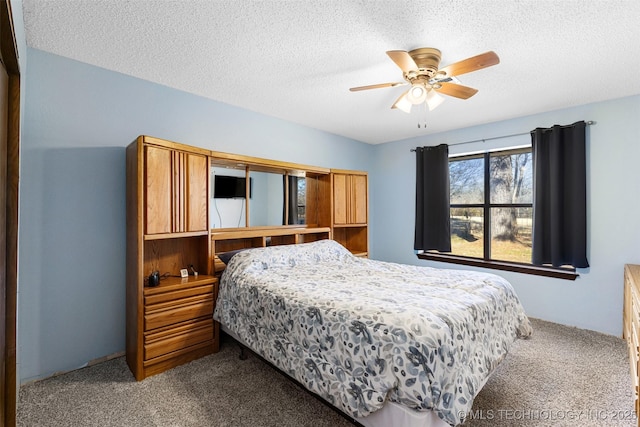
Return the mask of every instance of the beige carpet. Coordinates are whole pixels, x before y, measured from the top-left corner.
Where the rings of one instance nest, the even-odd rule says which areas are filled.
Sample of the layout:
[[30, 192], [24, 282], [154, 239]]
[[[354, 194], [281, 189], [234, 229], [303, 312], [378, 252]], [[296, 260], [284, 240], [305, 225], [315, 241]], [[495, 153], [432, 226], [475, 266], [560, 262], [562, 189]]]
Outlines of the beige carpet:
[[[288, 380], [253, 354], [246, 361], [238, 360], [238, 347], [231, 341], [224, 341], [220, 352], [139, 382], [134, 380], [123, 358], [117, 359], [22, 387], [19, 394], [18, 413], [18, 426], [173, 426], [177, 427], [234, 426], [294, 427], [305, 426], [351, 426], [348, 421]], [[534, 335], [530, 340], [519, 341], [477, 397], [471, 415], [463, 426], [636, 426], [626, 345], [622, 339], [533, 319]]]

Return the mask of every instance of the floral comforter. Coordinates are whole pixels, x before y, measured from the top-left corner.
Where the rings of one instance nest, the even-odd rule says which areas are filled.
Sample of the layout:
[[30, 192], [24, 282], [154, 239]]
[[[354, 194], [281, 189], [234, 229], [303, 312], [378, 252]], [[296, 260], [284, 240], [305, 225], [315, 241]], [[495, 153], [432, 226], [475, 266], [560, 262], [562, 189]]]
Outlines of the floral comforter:
[[233, 256], [222, 277], [214, 316], [253, 349], [311, 390], [352, 416], [360, 418], [379, 409], [387, 399], [418, 410], [433, 409], [447, 424], [456, 425], [462, 422], [481, 386], [503, 358], [516, 338], [529, 336], [533, 330], [511, 285], [504, 279], [493, 274], [412, 266], [357, 258], [335, 241], [324, 240], [312, 243], [247, 250]]

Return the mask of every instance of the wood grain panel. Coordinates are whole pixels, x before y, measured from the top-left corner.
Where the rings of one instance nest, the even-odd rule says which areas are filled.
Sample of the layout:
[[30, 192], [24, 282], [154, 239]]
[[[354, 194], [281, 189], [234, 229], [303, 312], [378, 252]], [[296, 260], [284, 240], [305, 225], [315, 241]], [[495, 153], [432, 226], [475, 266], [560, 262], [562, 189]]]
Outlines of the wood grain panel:
[[348, 224], [348, 197], [347, 176], [340, 174], [333, 174], [333, 198], [334, 202], [333, 219], [334, 224]]
[[164, 307], [158, 310], [145, 310], [145, 329], [146, 331], [205, 316], [211, 316], [213, 313], [214, 303], [213, 298], [211, 295], [205, 296], [184, 299], [184, 302], [172, 304], [172, 308]]
[[176, 151], [171, 151], [171, 182], [172, 190], [171, 194], [172, 216], [172, 220], [171, 231], [176, 233], [185, 231], [183, 222], [184, 216], [183, 208], [184, 208], [183, 184], [182, 177], [183, 179], [182, 166], [184, 153]]
[[[640, 409], [639, 389], [640, 385], [639, 371], [640, 365], [640, 341], [638, 335], [640, 328], [640, 265], [627, 264], [624, 268], [624, 293], [623, 316], [623, 337], [627, 342], [630, 366], [630, 371], [632, 382], [632, 388], [634, 399], [634, 406], [637, 416]], [[637, 424], [640, 425], [640, 419]]]
[[317, 194], [315, 198], [317, 202], [317, 225], [321, 227], [332, 227], [332, 220], [333, 204], [335, 203], [332, 197], [332, 192], [331, 175], [323, 175], [317, 177]]
[[145, 355], [145, 359], [151, 359], [189, 347], [207, 341], [211, 342], [214, 337], [214, 326], [212, 321], [208, 319], [201, 321], [192, 323], [178, 327], [174, 327], [169, 329], [153, 333], [145, 334], [145, 343], [144, 347]]
[[367, 176], [363, 175], [351, 175], [351, 208], [351, 224], [367, 224], [368, 220]]
[[165, 239], [163, 240], [148, 240], [144, 241], [144, 253], [143, 276], [147, 276], [152, 272], [156, 270], [162, 274], [179, 275], [180, 269], [186, 268], [192, 263], [197, 272], [206, 272], [208, 264], [208, 235], [203, 236]]
[[143, 192], [144, 179], [143, 174], [143, 148], [141, 138], [129, 145], [126, 150], [126, 172], [127, 176], [126, 199], [126, 214], [127, 218], [126, 233], [127, 250], [126, 255], [127, 262], [126, 273], [126, 360], [135, 376], [139, 380], [143, 368], [141, 359], [142, 351], [142, 288], [138, 285], [143, 275], [142, 268], [142, 258], [143, 212], [143, 204], [139, 197]]
[[209, 170], [207, 157], [199, 155], [187, 154], [187, 177], [186, 181], [187, 189], [186, 209], [187, 221], [187, 226], [186, 231], [206, 231], [208, 228], [208, 209], [209, 201], [208, 192]]
[[175, 291], [165, 292], [156, 294], [146, 295], [144, 298], [145, 306], [150, 307], [156, 304], [164, 303], [166, 302], [199, 295], [213, 295], [214, 284], [201, 286], [191, 287]]
[[172, 183], [172, 152], [166, 149], [149, 146], [145, 146], [145, 203], [146, 207], [145, 218], [145, 230], [146, 234], [168, 233], [172, 232], [173, 206], [172, 194], [173, 190]]
[[219, 345], [216, 341], [212, 342], [204, 342], [155, 358], [144, 361], [144, 373], [141, 379], [160, 373], [172, 368], [189, 362], [218, 351]]
[[333, 239], [341, 244], [351, 251], [354, 255], [363, 256], [368, 256], [368, 230], [366, 226], [351, 226], [349, 227], [335, 227], [333, 233]]
[[6, 214], [4, 227], [5, 239], [2, 251], [5, 262], [2, 287], [2, 300], [3, 308], [0, 326], [3, 336], [1, 341], [3, 349], [0, 359], [0, 370], [2, 370], [0, 408], [0, 426], [16, 426], [16, 336], [18, 245], [18, 217], [20, 154], [20, 73], [18, 59], [18, 53], [11, 13], [11, 0], [5, 0], [0, 3], [0, 55], [8, 77], [8, 93], [2, 97], [3, 109], [5, 104], [7, 121], [2, 131], [6, 140], [6, 149], [2, 155], [2, 161], [6, 167], [3, 182], [5, 194], [1, 207]]
[[6, 374], [5, 370], [6, 362], [6, 320], [5, 316], [7, 301], [6, 296], [7, 284], [6, 280], [7, 274], [7, 223], [6, 219], [7, 205], [7, 181], [8, 137], [8, 129], [7, 124], [9, 105], [9, 76], [2, 60], [0, 70], [0, 320], [0, 381], [3, 385], [0, 388], [0, 402], [2, 402], [2, 425], [4, 425], [4, 403], [6, 399]]

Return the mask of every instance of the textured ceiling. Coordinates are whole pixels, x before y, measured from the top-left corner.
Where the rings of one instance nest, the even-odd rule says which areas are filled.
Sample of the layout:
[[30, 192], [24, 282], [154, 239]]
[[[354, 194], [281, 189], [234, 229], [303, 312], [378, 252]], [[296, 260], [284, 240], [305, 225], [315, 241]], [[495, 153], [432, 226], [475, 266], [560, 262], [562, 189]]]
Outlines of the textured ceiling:
[[[22, 0], [28, 46], [311, 127], [374, 144], [640, 93], [640, 1], [634, 0], [539, 0], [357, 1], [340, 0], [288, 1], [208, 0]], [[420, 47], [436, 47], [442, 51], [442, 66], [491, 50], [499, 54], [501, 64], [460, 77], [461, 83], [480, 90], [468, 101], [447, 97], [445, 102], [431, 113], [418, 108], [409, 115], [389, 108], [406, 87], [387, 88], [351, 93], [349, 87], [402, 80], [401, 71], [384, 53], [388, 50], [409, 50]], [[427, 129], [416, 127], [426, 119]]]

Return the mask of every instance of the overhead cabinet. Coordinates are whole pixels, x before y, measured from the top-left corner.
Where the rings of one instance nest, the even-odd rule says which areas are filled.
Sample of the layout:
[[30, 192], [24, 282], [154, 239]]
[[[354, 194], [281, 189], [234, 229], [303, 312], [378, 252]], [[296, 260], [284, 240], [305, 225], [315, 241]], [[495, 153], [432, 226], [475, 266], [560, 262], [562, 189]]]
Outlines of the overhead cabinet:
[[334, 225], [348, 225], [353, 224], [366, 225], [368, 221], [367, 208], [368, 204], [367, 199], [367, 175], [362, 173], [358, 174], [352, 172], [350, 173], [333, 173]]
[[145, 234], [154, 234], [177, 233], [207, 231], [208, 203], [208, 156], [150, 145], [146, 145], [144, 149], [145, 187], [146, 191], [145, 196]]
[[368, 176], [366, 172], [358, 171], [331, 169], [332, 219], [333, 239], [339, 242], [357, 256], [368, 257]]

